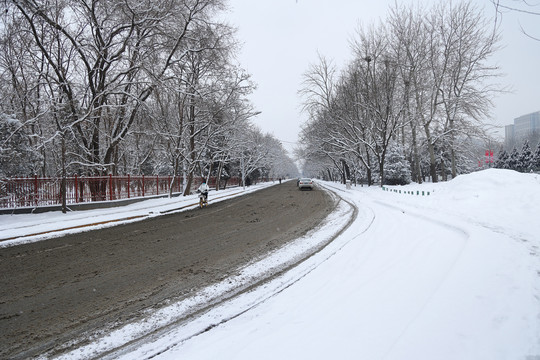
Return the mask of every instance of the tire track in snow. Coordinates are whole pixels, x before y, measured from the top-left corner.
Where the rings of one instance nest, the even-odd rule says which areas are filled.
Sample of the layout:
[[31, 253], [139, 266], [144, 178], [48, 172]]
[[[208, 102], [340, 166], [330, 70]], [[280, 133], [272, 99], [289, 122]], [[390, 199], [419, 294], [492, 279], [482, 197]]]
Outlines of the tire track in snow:
[[[435, 280], [430, 279], [421, 287], [416, 288], [417, 292], [422, 292], [418, 304], [414, 306], [407, 317], [401, 320], [398, 331], [394, 334], [382, 358], [388, 358], [397, 345], [404, 339], [409, 331], [422, 316], [454, 270], [466, 247], [470, 238], [468, 231], [464, 228], [437, 218], [407, 209], [394, 203], [387, 202], [371, 196], [366, 191], [364, 200], [356, 202], [356, 206], [367, 208], [373, 213], [374, 221], [365, 234], [365, 240], [368, 242], [377, 236], [398, 238], [402, 237], [409, 241], [405, 243], [401, 241], [389, 242], [390, 246], [386, 248], [386, 253], [382, 255], [375, 252], [381, 249], [376, 246], [365, 249], [371, 252], [362, 256], [363, 261], [370, 262], [366, 270], [369, 276], [361, 283], [357, 284], [359, 288], [373, 289], [377, 284], [402, 279], [404, 273], [409, 273], [413, 267], [417, 271], [410, 274], [422, 275], [421, 266], [409, 259], [419, 258], [418, 254], [429, 253], [430, 249], [437, 245], [438, 238], [449, 232], [451, 241], [456, 243], [453, 247], [452, 258], [448, 259], [445, 254], [435, 254], [441, 256], [441, 261], [437, 265], [439, 271]], [[332, 188], [342, 196], [358, 194], [358, 190], [346, 190], [325, 183], [325, 186]], [[418, 230], [426, 227], [432, 227], [430, 232], [440, 236], [427, 237], [423, 234], [416, 234]], [[425, 281], [419, 276], [416, 278], [403, 280], [414, 286], [417, 281]], [[389, 283], [386, 285], [395, 287], [394, 291], [399, 289], [400, 283]], [[379, 263], [371, 262], [371, 257], [377, 257]]]
[[[386, 208], [399, 212], [408, 217], [416, 221], [420, 220], [453, 232], [458, 235], [461, 240], [459, 247], [453, 256], [453, 259], [445, 266], [447, 266], [443, 273], [439, 275], [439, 279], [435, 287], [431, 289], [429, 294], [425, 297], [423, 302], [414, 315], [410, 318], [392, 344], [385, 353], [382, 359], [387, 359], [400, 341], [405, 337], [408, 332], [415, 323], [423, 314], [450, 275], [454, 270], [465, 249], [470, 238], [470, 234], [466, 229], [430, 216], [407, 209], [394, 203], [389, 203], [382, 200], [371, 199], [373, 203]], [[374, 213], [378, 213], [373, 208]], [[401, 223], [407, 223], [405, 220]], [[405, 232], [404, 228], [402, 231]]]

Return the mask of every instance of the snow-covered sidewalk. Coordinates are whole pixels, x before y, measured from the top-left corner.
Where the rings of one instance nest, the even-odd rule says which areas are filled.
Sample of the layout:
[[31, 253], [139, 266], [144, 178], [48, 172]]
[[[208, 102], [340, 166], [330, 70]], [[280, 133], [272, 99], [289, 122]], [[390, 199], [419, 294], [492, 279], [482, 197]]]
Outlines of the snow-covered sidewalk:
[[[150, 199], [128, 205], [115, 207], [81, 211], [75, 211], [64, 214], [58, 211], [35, 214], [0, 215], [0, 247], [17, 245], [22, 243], [39, 241], [56, 236], [114, 226], [124, 223], [139, 221], [149, 217], [158, 216], [164, 213], [174, 213], [198, 207], [198, 194], [187, 196]], [[266, 182], [244, 188], [240, 187], [233, 187], [223, 190], [210, 192], [209, 198], [210, 204], [246, 194], [277, 184], [277, 182]]]

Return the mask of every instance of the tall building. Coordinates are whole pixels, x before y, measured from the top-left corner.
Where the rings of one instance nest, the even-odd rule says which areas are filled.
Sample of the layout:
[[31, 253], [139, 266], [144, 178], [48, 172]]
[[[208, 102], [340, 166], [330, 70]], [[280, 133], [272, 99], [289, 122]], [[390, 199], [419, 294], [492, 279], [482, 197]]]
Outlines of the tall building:
[[521, 147], [525, 140], [528, 140], [531, 146], [536, 146], [540, 139], [540, 111], [538, 111], [533, 113], [527, 114], [514, 119], [514, 124], [505, 126], [505, 147], [508, 151], [514, 147]]

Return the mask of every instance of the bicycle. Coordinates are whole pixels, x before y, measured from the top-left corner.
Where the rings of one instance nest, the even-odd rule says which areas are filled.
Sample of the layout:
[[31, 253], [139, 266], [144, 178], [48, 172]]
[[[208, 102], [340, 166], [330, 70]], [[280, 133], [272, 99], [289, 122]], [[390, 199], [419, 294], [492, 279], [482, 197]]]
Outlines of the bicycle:
[[207, 197], [208, 197], [207, 193], [202, 193], [204, 192], [197, 191], [199, 194], [199, 208], [203, 209], [202, 208], [207, 206], [208, 204], [208, 202]]

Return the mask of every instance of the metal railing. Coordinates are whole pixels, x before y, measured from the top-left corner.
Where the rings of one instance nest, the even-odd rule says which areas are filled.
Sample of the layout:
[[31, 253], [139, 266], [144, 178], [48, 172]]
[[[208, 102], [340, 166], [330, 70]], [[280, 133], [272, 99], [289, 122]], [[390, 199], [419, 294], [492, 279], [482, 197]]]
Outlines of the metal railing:
[[[103, 176], [80, 176], [66, 177], [66, 204], [72, 204], [102, 201], [109, 201], [169, 194], [172, 185], [172, 193], [183, 192], [183, 178], [179, 176], [154, 176], [115, 176], [111, 175]], [[61, 193], [61, 178], [43, 178], [35, 176], [33, 177], [0, 179], [0, 208], [34, 207], [61, 204], [62, 200]], [[241, 182], [239, 178], [232, 178], [220, 181], [220, 188], [237, 185]], [[195, 189], [200, 185], [201, 179], [193, 179], [191, 189]], [[211, 178], [208, 185], [212, 188], [216, 186], [216, 178]]]

